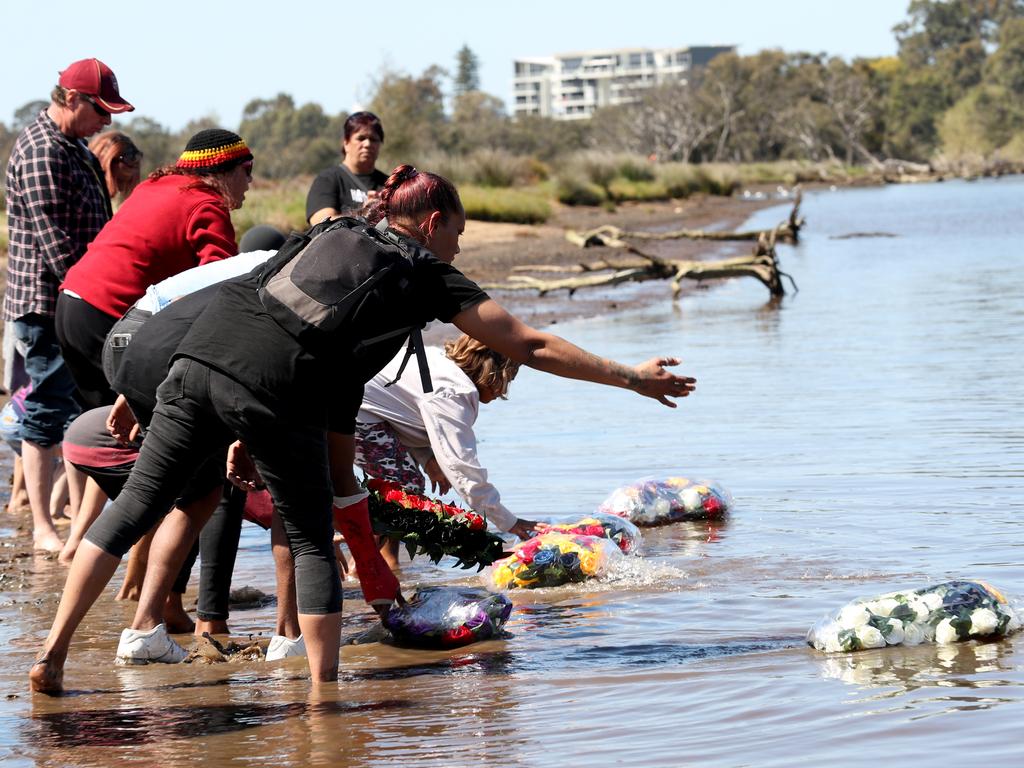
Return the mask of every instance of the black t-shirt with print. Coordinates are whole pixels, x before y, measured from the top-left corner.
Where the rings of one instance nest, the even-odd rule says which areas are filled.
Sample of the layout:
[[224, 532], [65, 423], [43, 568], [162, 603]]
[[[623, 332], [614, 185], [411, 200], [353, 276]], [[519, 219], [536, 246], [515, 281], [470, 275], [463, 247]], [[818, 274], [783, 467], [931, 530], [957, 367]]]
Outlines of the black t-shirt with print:
[[[363, 384], [383, 368], [405, 345], [407, 336], [397, 336], [360, 351], [356, 347], [361, 338], [354, 338], [348, 325], [340, 328], [315, 347], [306, 344], [284, 329], [266, 310], [258, 294], [260, 283], [259, 274], [250, 274], [221, 283], [216, 296], [198, 317], [179, 346], [176, 355], [196, 359], [240, 383], [288, 420], [350, 434], [361, 398]], [[360, 317], [361, 337], [438, 319], [447, 323], [462, 311], [487, 299], [487, 294], [463, 274], [424, 250], [413, 262], [413, 277], [405, 295], [389, 306], [386, 317]], [[346, 249], [337, 246], [349, 234], [345, 230], [325, 233], [314, 243], [324, 260], [324, 268], [330, 270], [330, 259], [346, 259]]]
[[307, 223], [314, 213], [325, 208], [331, 208], [345, 214], [352, 214], [360, 210], [368, 198], [366, 192], [381, 189], [389, 176], [376, 169], [369, 174], [354, 174], [340, 164], [323, 171], [316, 177], [307, 195], [306, 210]]

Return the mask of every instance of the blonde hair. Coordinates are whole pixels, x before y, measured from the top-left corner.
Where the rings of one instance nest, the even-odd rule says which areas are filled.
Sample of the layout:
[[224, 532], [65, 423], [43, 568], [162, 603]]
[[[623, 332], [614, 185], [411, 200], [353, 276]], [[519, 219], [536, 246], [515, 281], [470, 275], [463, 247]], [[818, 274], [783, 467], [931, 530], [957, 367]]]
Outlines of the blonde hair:
[[463, 334], [458, 339], [445, 342], [445, 353], [474, 383], [478, 388], [491, 387], [498, 398], [506, 399], [509, 386], [519, 370], [520, 364], [511, 360], [502, 354], [491, 349], [475, 339]]

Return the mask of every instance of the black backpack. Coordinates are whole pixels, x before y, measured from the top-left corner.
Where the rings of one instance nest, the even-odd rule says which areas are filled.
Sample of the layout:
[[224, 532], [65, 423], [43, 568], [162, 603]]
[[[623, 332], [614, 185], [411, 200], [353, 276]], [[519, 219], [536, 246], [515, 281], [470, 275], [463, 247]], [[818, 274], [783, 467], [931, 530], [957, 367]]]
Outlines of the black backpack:
[[386, 219], [375, 227], [360, 218], [343, 217], [323, 222], [302, 233], [293, 233], [263, 268], [259, 278], [258, 294], [265, 310], [276, 322], [308, 348], [329, 354], [338, 336], [344, 337], [357, 357], [369, 355], [375, 345], [401, 337], [409, 337], [406, 354], [395, 378], [400, 377], [412, 355], [416, 354], [424, 392], [433, 391], [421, 333], [424, 322], [414, 315], [415, 261], [431, 255], [428, 251], [388, 231]]

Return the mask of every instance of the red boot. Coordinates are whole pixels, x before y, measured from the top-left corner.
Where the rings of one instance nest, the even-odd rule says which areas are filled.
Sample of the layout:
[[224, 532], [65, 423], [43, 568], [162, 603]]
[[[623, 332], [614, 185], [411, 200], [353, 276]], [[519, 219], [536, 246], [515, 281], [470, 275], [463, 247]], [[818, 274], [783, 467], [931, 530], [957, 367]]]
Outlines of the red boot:
[[396, 577], [380, 554], [370, 521], [368, 509], [368, 495], [364, 492], [350, 497], [335, 497], [333, 513], [335, 529], [342, 533], [355, 561], [357, 573], [365, 601], [371, 605], [390, 605], [399, 597], [400, 585]]

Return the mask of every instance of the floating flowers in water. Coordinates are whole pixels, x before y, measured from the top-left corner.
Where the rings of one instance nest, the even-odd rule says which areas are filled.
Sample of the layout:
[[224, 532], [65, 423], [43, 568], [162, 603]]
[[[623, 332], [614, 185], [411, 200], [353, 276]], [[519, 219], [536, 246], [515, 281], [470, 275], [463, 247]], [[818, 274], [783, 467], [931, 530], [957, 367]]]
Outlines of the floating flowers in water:
[[651, 526], [686, 520], [720, 518], [732, 508], [733, 502], [730, 494], [714, 481], [692, 481], [684, 477], [670, 477], [664, 480], [644, 479], [617, 489], [599, 506], [597, 511], [622, 517], [640, 526]]
[[397, 483], [371, 478], [366, 484], [370, 494], [368, 501], [370, 516], [375, 533], [403, 542], [411, 558], [423, 552], [436, 564], [445, 555], [456, 557], [463, 568], [475, 566], [481, 568], [504, 556], [504, 543], [500, 536], [487, 531], [484, 519], [477, 513], [407, 492]]
[[547, 532], [515, 545], [512, 556], [494, 563], [484, 578], [490, 585], [499, 589], [530, 588], [548, 587], [580, 582], [597, 577], [605, 572], [614, 558], [621, 557], [620, 550], [612, 540], [601, 537], [567, 533]]
[[992, 586], [980, 581], [950, 581], [923, 589], [886, 594], [876, 598], [855, 600], [820, 621], [808, 632], [807, 643], [824, 652], [845, 652], [896, 645], [915, 645], [925, 642], [948, 644], [970, 639], [1002, 637], [1020, 628], [1019, 618], [1004, 596]]
[[609, 539], [614, 542], [624, 554], [638, 554], [642, 541], [642, 536], [638, 528], [626, 519], [613, 515], [601, 513], [597, 513], [580, 519], [542, 525], [543, 532], [548, 532], [595, 536]]
[[398, 644], [426, 648], [453, 648], [494, 637], [500, 633], [512, 611], [512, 603], [505, 595], [492, 593], [480, 588], [422, 587], [406, 603], [391, 608], [384, 623]]

